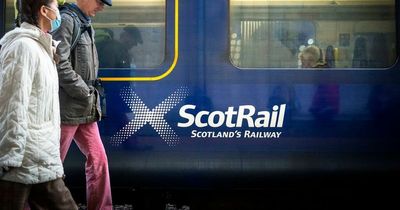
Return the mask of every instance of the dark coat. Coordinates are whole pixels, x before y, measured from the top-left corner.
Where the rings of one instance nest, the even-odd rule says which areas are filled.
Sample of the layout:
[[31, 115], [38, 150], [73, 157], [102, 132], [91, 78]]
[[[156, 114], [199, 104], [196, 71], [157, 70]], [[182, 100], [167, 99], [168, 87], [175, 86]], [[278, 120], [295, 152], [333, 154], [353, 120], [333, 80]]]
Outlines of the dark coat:
[[[59, 93], [60, 97], [61, 123], [66, 124], [80, 124], [98, 121], [101, 117], [100, 98], [97, 90], [93, 87], [92, 82], [97, 78], [98, 70], [98, 57], [96, 47], [94, 41], [94, 31], [92, 26], [79, 37], [77, 44], [72, 50], [71, 48], [72, 36], [75, 22], [73, 16], [66, 14], [62, 14], [62, 23], [60, 27], [53, 35], [53, 39], [61, 42], [57, 49], [57, 54], [60, 55], [60, 61], [57, 67], [58, 71], [60, 89]], [[84, 23], [85, 19], [77, 14], [77, 17], [82, 24]]]

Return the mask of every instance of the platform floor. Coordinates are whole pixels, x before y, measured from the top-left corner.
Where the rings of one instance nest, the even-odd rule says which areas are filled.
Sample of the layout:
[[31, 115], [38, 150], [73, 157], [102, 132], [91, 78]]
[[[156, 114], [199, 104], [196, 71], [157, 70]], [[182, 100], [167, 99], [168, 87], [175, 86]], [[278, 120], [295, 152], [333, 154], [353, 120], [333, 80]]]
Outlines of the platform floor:
[[[220, 189], [209, 189], [199, 190], [177, 189], [172, 190], [162, 189], [113, 189], [113, 195], [114, 209], [119, 210], [189, 210], [255, 210], [306, 209], [327, 210], [350, 209], [400, 209], [400, 202], [398, 201], [399, 189], [388, 189], [375, 186], [371, 187], [366, 186], [362, 188], [319, 188], [315, 186], [307, 189], [301, 188], [293, 188], [289, 187], [281, 188], [259, 189], [232, 189], [228, 190]], [[84, 208], [84, 189], [70, 188], [77, 202]]]

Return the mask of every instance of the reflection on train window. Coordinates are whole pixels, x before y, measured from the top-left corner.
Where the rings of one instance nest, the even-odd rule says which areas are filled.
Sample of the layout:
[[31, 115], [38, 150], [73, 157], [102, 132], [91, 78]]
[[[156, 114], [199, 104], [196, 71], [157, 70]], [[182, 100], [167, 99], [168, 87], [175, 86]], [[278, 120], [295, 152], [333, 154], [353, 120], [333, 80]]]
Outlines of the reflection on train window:
[[[113, 0], [113, 6], [109, 7], [105, 6], [105, 9], [97, 14], [93, 21], [96, 32], [95, 36], [99, 59], [100, 68], [152, 68], [160, 66], [164, 60], [165, 54], [165, 0]], [[73, 0], [67, 0], [67, 2], [76, 2]]]
[[230, 57], [233, 64], [240, 68], [301, 68], [301, 62], [298, 55], [307, 45], [314, 45], [320, 48], [320, 60], [330, 68], [383, 68], [391, 66], [397, 58], [396, 49], [395, 0], [311, 0], [294, 0], [290, 1], [272, 0], [230, 0]]

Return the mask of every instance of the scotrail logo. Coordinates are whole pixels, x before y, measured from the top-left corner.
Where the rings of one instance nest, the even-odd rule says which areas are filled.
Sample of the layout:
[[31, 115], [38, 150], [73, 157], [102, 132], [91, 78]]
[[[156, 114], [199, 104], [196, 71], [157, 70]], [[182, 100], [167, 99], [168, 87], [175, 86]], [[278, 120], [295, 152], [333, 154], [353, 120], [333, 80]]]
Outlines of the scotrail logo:
[[187, 97], [189, 92], [187, 87], [181, 87], [173, 93], [158, 105], [154, 108], [151, 111], [131, 88], [124, 88], [121, 92], [121, 96], [123, 100], [133, 112], [135, 116], [132, 120], [113, 136], [111, 138], [111, 143], [116, 146], [120, 145], [122, 143], [135, 133], [146, 124], [150, 124], [165, 142], [170, 146], [175, 146], [179, 142], [179, 138], [170, 125], [166, 122], [165, 117], [166, 113], [167, 113], [185, 98]]
[[[228, 107], [225, 111], [216, 111], [196, 110], [196, 105], [187, 104], [180, 107], [177, 126], [181, 128], [193, 128], [190, 138], [227, 138], [262, 139], [279, 138], [282, 132], [270, 131], [254, 131], [254, 128], [283, 128], [284, 122], [286, 104], [277, 105], [273, 106], [271, 111], [257, 111], [253, 105], [242, 105], [237, 108], [233, 106]], [[130, 88], [124, 88], [121, 92], [121, 96], [123, 100], [132, 111], [135, 117], [126, 125], [113, 136], [111, 138], [111, 143], [116, 146], [121, 144], [145, 125], [147, 124], [151, 125], [164, 141], [170, 146], [175, 146], [181, 141], [179, 137], [167, 122], [165, 116], [168, 112], [179, 104], [184, 99], [188, 96], [189, 92], [188, 87], [181, 87], [164, 100], [158, 105], [150, 110], [134, 91]], [[229, 131], [220, 131], [206, 130], [210, 128], [214, 129], [221, 128], [229, 129]], [[252, 128], [251, 131], [245, 128]]]
[[220, 127], [224, 125], [229, 128], [242, 128], [243, 122], [247, 123], [248, 127], [265, 128], [269, 127], [273, 128], [277, 127], [280, 128], [283, 126], [285, 109], [286, 109], [286, 103], [279, 106], [275, 105], [273, 109], [272, 113], [268, 111], [259, 111], [255, 117], [256, 110], [254, 106], [250, 105], [244, 105], [238, 107], [237, 112], [234, 107], [228, 107], [227, 111], [224, 112], [220, 111], [208, 112], [210, 111], [201, 111], [194, 115], [187, 112], [189, 110], [195, 110], [196, 106], [194, 105], [185, 105], [181, 108], [179, 113], [181, 117], [185, 118], [186, 122], [182, 123], [178, 123], [178, 127], [189, 127], [194, 124], [200, 128], [209, 126], [215, 128]]
[[[180, 110], [179, 114], [186, 121], [178, 123], [178, 127], [186, 128], [195, 125], [196, 129], [191, 130], [191, 138], [210, 139], [210, 138], [247, 139], [275, 139], [280, 138], [282, 132], [274, 131], [265, 131], [242, 129], [246, 123], [247, 128], [282, 128], [284, 123], [284, 119], [286, 107], [286, 103], [279, 106], [277, 105], [273, 106], [272, 111], [256, 111], [256, 108], [252, 105], [242, 105], [235, 109], [235, 107], [230, 107], [225, 111], [215, 111], [211, 112], [207, 111], [201, 111], [194, 115], [188, 111], [197, 109], [195, 105], [184, 105]], [[225, 127], [230, 129], [226, 131], [207, 130], [208, 127], [215, 128]]]

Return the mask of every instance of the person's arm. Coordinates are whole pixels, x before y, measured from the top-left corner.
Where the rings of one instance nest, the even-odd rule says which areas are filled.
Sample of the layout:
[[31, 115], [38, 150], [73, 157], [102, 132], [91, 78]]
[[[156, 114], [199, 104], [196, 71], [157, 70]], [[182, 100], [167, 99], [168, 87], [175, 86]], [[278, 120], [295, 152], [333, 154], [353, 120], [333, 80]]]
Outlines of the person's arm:
[[68, 95], [75, 98], [87, 98], [90, 94], [90, 89], [81, 77], [73, 68], [71, 61], [71, 46], [72, 38], [74, 27], [74, 21], [72, 17], [67, 14], [62, 14], [62, 22], [60, 28], [54, 32], [53, 37], [54, 40], [61, 41], [57, 48], [57, 54], [60, 55], [60, 61], [57, 66], [59, 79], [59, 84]]
[[30, 97], [36, 69], [38, 58], [36, 54], [25, 42], [17, 41], [13, 45], [13, 50], [9, 52], [4, 56], [3, 63], [3, 78], [1, 87], [0, 98], [2, 105], [2, 116], [0, 128], [3, 132], [2, 136], [0, 136], [0, 162], [2, 162], [2, 167], [21, 167], [25, 151], [26, 140], [28, 133], [28, 109], [30, 101]]

